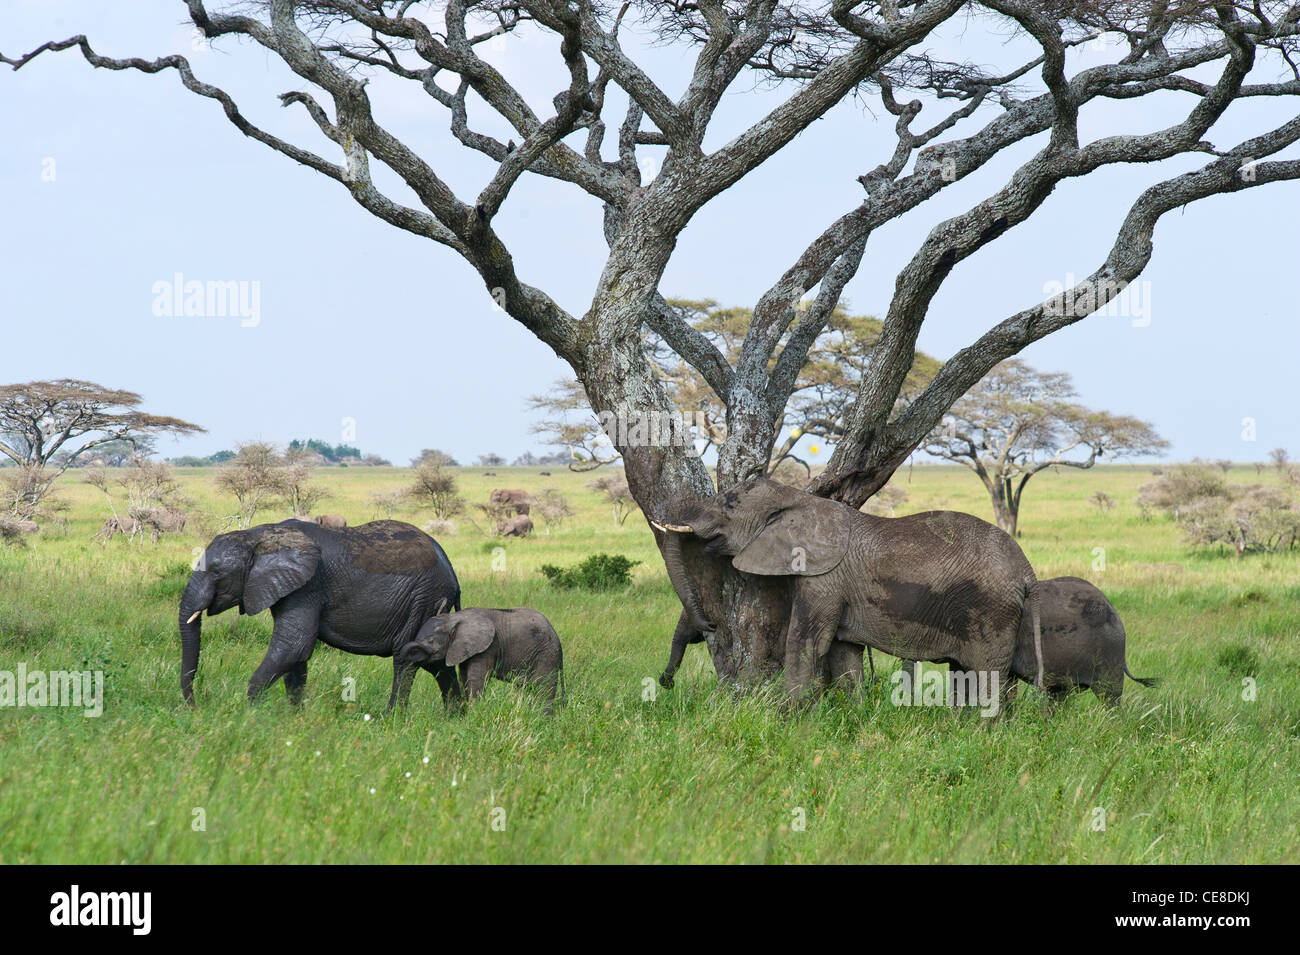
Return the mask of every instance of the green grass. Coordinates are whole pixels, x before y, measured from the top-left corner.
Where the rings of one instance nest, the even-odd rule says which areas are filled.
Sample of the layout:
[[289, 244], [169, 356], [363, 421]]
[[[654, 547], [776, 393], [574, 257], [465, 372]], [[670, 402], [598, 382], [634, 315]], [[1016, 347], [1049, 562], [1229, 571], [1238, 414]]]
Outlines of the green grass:
[[[535, 697], [500, 682], [463, 716], [445, 716], [428, 675], [417, 678], [409, 710], [384, 718], [392, 663], [320, 647], [310, 663], [308, 704], [295, 711], [278, 687], [254, 708], [243, 700], [246, 682], [268, 645], [270, 614], [207, 620], [195, 710], [179, 700], [176, 608], [194, 548], [206, 544], [212, 525], [151, 544], [90, 541], [106, 512], [97, 493], [70, 476], [61, 482], [70, 507], [67, 535], [37, 536], [26, 548], [0, 550], [0, 669], [103, 669], [106, 712], [93, 720], [72, 709], [0, 708], [0, 862], [1024, 862], [1223, 863], [1300, 861], [1300, 554], [1248, 557], [1189, 550], [1167, 518], [1141, 521], [1134, 499], [1150, 468], [1115, 467], [1037, 476], [1025, 496], [1021, 543], [1042, 576], [1079, 574], [1102, 586], [1126, 621], [1132, 672], [1164, 678], [1156, 690], [1128, 684], [1121, 709], [1109, 711], [1082, 695], [1049, 715], [1029, 698], [993, 724], [942, 710], [892, 707], [887, 682], [789, 717], [763, 691], [738, 697], [716, 687], [706, 650], [692, 647], [672, 692], [655, 687], [679, 609], [644, 521], [636, 514], [621, 528], [581, 475], [525, 469], [461, 469], [462, 493], [483, 502], [492, 487], [561, 488], [577, 512], [561, 529], [526, 540], [492, 542], [466, 522], [441, 540], [457, 568], [467, 605], [534, 606], [552, 619], [564, 643], [569, 704], [548, 720]], [[910, 497], [900, 514], [942, 506], [992, 516], [978, 481], [956, 468], [919, 468], [896, 477]], [[359, 523], [372, 518], [368, 493], [406, 482], [403, 469], [331, 469], [320, 474], [335, 495], [320, 508]], [[601, 592], [555, 588], [538, 572], [542, 563], [567, 567], [601, 551], [637, 560], [628, 589]], [[232, 510], [212, 489], [211, 471], [181, 471], [197, 509], [216, 515]], [[1103, 516], [1086, 501], [1098, 489], [1116, 498], [1117, 509]], [[1232, 481], [1275, 481], [1242, 468]], [[356, 702], [342, 698], [347, 678], [356, 680]], [[1095, 808], [1105, 810], [1105, 831], [1094, 831]], [[1242, 699], [1248, 677], [1258, 688], [1253, 702]], [[504, 810], [504, 830], [492, 828], [496, 808]], [[200, 808], [207, 830], [193, 828]]]

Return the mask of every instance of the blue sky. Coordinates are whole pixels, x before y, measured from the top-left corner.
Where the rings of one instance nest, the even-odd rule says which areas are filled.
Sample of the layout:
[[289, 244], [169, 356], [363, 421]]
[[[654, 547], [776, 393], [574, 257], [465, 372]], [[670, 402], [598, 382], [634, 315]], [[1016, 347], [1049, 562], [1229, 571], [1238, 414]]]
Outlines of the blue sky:
[[[369, 217], [342, 188], [237, 133], [215, 104], [184, 91], [175, 74], [94, 71], [75, 52], [47, 54], [18, 73], [0, 72], [0, 200], [4, 213], [0, 300], [6, 326], [0, 382], [75, 376], [143, 393], [147, 409], [196, 421], [211, 433], [161, 445], [163, 454], [207, 453], [245, 439], [342, 438], [402, 464], [422, 447], [443, 447], [465, 462], [484, 452], [540, 451], [526, 399], [568, 372], [565, 364], [493, 305], [474, 272], [453, 253]], [[1300, 184], [1281, 184], [1194, 204], [1161, 220], [1137, 317], [1096, 315], [1027, 349], [1023, 358], [1044, 370], [1069, 370], [1086, 404], [1150, 419], [1173, 445], [1170, 455], [1259, 460], [1279, 445], [1300, 456], [1294, 371], [1300, 327], [1295, 290]], [[856, 177], [886, 159], [893, 146], [892, 119], [870, 100], [844, 103], [768, 164], [706, 208], [684, 233], [662, 287], [665, 294], [750, 306], [821, 228], [862, 200]], [[1119, 167], [1059, 187], [1036, 217], [957, 268], [936, 299], [918, 345], [945, 358], [1000, 319], [1042, 298], [1045, 284], [1087, 274], [1103, 259], [1130, 204], [1146, 185], [1201, 163], [1194, 157], [1151, 166]], [[260, 50], [230, 41], [196, 45], [180, 3], [151, 0], [122, 4], [10, 0], [0, 8], [0, 50], [11, 57], [49, 39], [85, 32], [101, 54], [152, 57], [177, 51], [188, 55], [198, 76], [228, 89], [254, 123], [337, 159], [300, 109], [281, 109], [276, 95], [304, 84]], [[576, 314], [584, 311], [604, 259], [599, 204], [572, 188], [530, 177], [513, 193], [498, 222], [522, 275]], [[1034, 140], [872, 237], [862, 269], [845, 293], [856, 313], [883, 313], [897, 272], [934, 224], [1002, 186], [1013, 167], [1041, 144]], [[445, 111], [422, 92], [378, 79], [369, 88], [379, 117], [428, 158], [463, 197], [476, 193], [492, 170], [449, 138]], [[260, 283], [260, 320], [156, 315], [154, 288], [178, 273], [188, 280]], [[554, 51], [535, 36], [512, 38], [490, 54], [541, 111], [567, 80]], [[1178, 121], [1189, 100], [1169, 93], [1157, 101], [1096, 104], [1082, 113], [1083, 137], [1149, 129]], [[972, 24], [928, 44], [938, 55], [1009, 66], [1016, 47]], [[1281, 106], [1258, 98], [1236, 104], [1210, 138], [1224, 148], [1288, 118]], [[724, 102], [711, 149], [772, 107], [780, 94], [742, 83]], [[684, 86], [686, 60], [668, 50], [646, 50], [641, 58], [673, 96]], [[1254, 420], [1255, 441], [1242, 440], [1246, 418]], [[943, 114], [925, 110], [918, 128]]]

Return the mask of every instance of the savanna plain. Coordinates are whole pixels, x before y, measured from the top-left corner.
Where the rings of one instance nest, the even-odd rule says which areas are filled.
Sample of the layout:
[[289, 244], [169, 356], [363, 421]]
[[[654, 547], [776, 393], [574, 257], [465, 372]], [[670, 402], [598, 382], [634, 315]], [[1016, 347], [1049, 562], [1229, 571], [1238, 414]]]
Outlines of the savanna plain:
[[[493, 487], [559, 488], [576, 512], [562, 524], [519, 541], [494, 538], [461, 519], [454, 534], [437, 534], [459, 574], [465, 606], [533, 606], [551, 618], [564, 644], [568, 703], [548, 719], [537, 695], [500, 681], [462, 715], [446, 715], [432, 677], [417, 676], [408, 709], [385, 715], [392, 661], [318, 647], [310, 663], [306, 704], [292, 708], [279, 685], [250, 706], [244, 688], [269, 643], [271, 614], [240, 618], [233, 610], [206, 622], [193, 710], [180, 699], [177, 605], [193, 559], [215, 528], [198, 521], [156, 543], [92, 540], [107, 514], [102, 496], [70, 470], [59, 482], [68, 524], [44, 527], [21, 547], [0, 548], [0, 670], [103, 670], [104, 714], [89, 719], [77, 708], [0, 708], [0, 863], [680, 862], [1295, 863], [1300, 855], [1300, 552], [1238, 557], [1227, 551], [1190, 548], [1168, 516], [1142, 517], [1135, 500], [1150, 466], [1112, 466], [1041, 474], [1024, 494], [1020, 542], [1041, 577], [1077, 575], [1095, 582], [1115, 605], [1127, 628], [1129, 669], [1163, 680], [1155, 689], [1127, 683], [1122, 706], [1111, 711], [1083, 693], [1051, 712], [1029, 687], [999, 720], [892, 703], [894, 659], [876, 654], [877, 681], [855, 696], [831, 695], [793, 716], [778, 705], [779, 686], [739, 694], [717, 685], [706, 648], [692, 647], [672, 691], [656, 686], [680, 607], [643, 518], [636, 512], [619, 526], [586, 475], [526, 468], [458, 468], [459, 491], [469, 502], [486, 502]], [[909, 496], [899, 514], [943, 507], [992, 517], [983, 487], [964, 469], [917, 466], [894, 477]], [[409, 484], [406, 468], [332, 468], [317, 473], [332, 495], [319, 509], [358, 524], [374, 517], [370, 493]], [[557, 589], [538, 570], [544, 564], [568, 566], [598, 551], [638, 560], [628, 588], [608, 593]], [[215, 517], [234, 509], [215, 489], [211, 468], [177, 471], [195, 511]], [[1277, 481], [1243, 466], [1229, 477], [1244, 483]], [[1098, 490], [1116, 502], [1105, 514], [1088, 502]], [[423, 525], [431, 515], [408, 511], [393, 516]]]

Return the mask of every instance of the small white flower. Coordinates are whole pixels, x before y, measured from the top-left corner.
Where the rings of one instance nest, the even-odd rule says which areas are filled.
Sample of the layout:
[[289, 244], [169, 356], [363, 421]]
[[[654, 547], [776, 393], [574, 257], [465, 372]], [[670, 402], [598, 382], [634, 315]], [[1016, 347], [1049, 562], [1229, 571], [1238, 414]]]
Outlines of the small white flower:
[[321, 755], [321, 751], [317, 750], [315, 753], [316, 756], [320, 756]]
[[429, 761], [429, 757], [425, 756], [422, 760], [424, 764], [428, 764], [430, 760]]
[[376, 789], [372, 787], [369, 789], [369, 793], [373, 795], [374, 794], [376, 793]]
[[363, 718], [365, 722], [366, 721], [370, 721], [371, 719], [371, 715], [369, 714], [365, 714]]
[[408, 772], [404, 773], [406, 778], [410, 778], [412, 775], [412, 773], [408, 771]]
[[286, 742], [286, 746], [292, 746], [292, 742], [291, 740], [287, 740]]

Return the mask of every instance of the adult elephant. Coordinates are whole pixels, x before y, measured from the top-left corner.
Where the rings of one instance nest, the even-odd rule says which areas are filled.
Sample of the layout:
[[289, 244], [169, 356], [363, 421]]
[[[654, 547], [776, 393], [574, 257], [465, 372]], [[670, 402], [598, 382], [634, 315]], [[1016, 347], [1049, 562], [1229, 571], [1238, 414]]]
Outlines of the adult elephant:
[[940, 510], [901, 518], [882, 518], [856, 511], [838, 502], [810, 495], [765, 478], [757, 478], [707, 499], [690, 499], [678, 506], [674, 524], [655, 525], [668, 535], [664, 557], [671, 581], [685, 609], [685, 627], [702, 632], [712, 629], [681, 554], [681, 536], [691, 535], [705, 541], [708, 554], [729, 556], [735, 569], [753, 575], [790, 578], [793, 585], [784, 656], [785, 681], [792, 700], [806, 698], [816, 675], [827, 671], [827, 657], [835, 640], [871, 646], [897, 656], [940, 662], [997, 675], [1001, 694], [1010, 687], [1012, 658], [1022, 615], [1028, 613], [1040, 662], [1036, 576], [1022, 550], [1005, 532], [973, 516]]
[[[193, 704], [193, 682], [200, 654], [202, 612], [214, 615], [236, 606], [247, 615], [270, 609], [275, 622], [268, 652], [248, 683], [250, 701], [282, 675], [291, 701], [299, 702], [306, 684], [307, 662], [317, 641], [355, 654], [390, 656], [414, 638], [425, 621], [447, 608], [460, 609], [460, 586], [447, 555], [433, 538], [408, 523], [386, 520], [339, 530], [295, 519], [219, 535], [209, 544], [181, 596], [179, 615], [182, 655], [180, 682], [184, 699]], [[394, 662], [393, 685], [388, 707], [406, 700], [416, 668]], [[437, 679], [445, 701], [457, 692], [454, 673], [442, 666], [425, 666]]]

